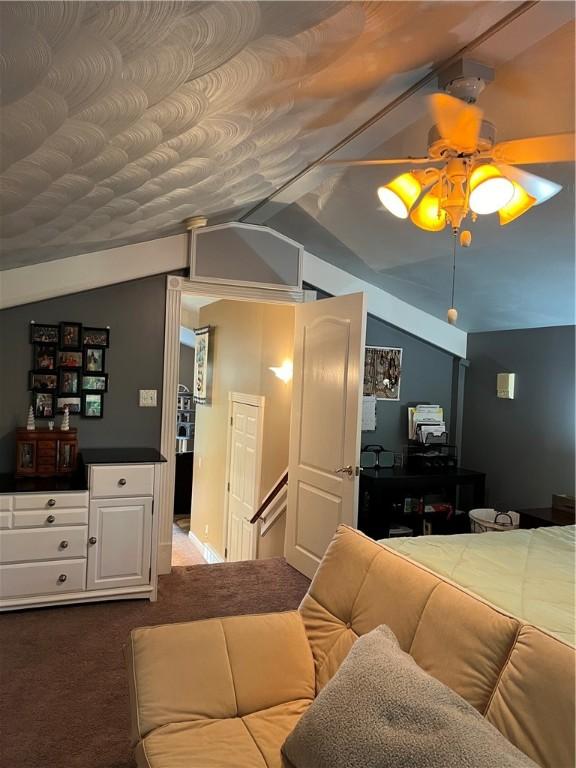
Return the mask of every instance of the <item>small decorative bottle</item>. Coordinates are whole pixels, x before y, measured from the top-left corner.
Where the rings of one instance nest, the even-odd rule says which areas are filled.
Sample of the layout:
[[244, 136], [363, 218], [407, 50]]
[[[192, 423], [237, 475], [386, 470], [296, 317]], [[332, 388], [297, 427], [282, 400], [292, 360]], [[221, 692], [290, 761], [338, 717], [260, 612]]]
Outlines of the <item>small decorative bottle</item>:
[[34, 416], [33, 407], [31, 406], [30, 405], [28, 413], [26, 429], [29, 431], [34, 431], [35, 429], [35, 420]]

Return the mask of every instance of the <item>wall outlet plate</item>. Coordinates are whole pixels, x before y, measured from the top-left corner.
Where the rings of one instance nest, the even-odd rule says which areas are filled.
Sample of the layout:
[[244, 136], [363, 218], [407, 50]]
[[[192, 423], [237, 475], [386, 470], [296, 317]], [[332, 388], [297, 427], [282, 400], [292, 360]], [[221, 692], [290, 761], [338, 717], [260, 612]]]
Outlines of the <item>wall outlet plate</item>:
[[139, 407], [157, 407], [157, 390], [153, 389], [154, 390], [139, 390]]

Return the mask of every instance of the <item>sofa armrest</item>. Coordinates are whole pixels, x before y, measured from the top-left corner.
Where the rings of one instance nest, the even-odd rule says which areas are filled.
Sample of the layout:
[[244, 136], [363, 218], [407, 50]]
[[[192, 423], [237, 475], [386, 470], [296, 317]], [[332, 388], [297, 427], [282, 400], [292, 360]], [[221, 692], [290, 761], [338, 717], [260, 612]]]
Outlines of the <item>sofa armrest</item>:
[[313, 699], [315, 694], [314, 663], [300, 615], [297, 611], [291, 612], [231, 617], [152, 627], [133, 630], [125, 649], [129, 673], [133, 744], [137, 742], [153, 729], [170, 723], [203, 719], [216, 719], [240, 716], [298, 699]]

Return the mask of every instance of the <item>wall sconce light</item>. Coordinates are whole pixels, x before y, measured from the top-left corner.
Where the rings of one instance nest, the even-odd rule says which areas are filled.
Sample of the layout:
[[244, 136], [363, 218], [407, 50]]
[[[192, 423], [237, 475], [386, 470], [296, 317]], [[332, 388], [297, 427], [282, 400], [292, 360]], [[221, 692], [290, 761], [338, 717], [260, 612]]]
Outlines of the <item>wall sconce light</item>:
[[285, 384], [292, 380], [293, 372], [293, 365], [291, 360], [285, 360], [282, 365], [277, 367], [272, 366], [268, 368], [274, 373], [276, 377], [283, 381]]

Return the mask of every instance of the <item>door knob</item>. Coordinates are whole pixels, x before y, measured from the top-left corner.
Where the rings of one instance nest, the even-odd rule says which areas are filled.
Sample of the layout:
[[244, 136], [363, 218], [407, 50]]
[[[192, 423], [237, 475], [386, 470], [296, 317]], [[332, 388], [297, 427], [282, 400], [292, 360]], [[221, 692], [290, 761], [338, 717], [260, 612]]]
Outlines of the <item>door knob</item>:
[[121, 478], [120, 480], [119, 478], [118, 484], [121, 486], [125, 486], [127, 481], [123, 478]]
[[354, 469], [351, 464], [343, 467], [334, 470], [335, 473], [346, 474], [351, 477], [355, 476], [354, 475]]
[[56, 504], [56, 500], [54, 499], [49, 499], [47, 503], [48, 506], [50, 507], [54, 507]]
[[55, 516], [51, 514], [48, 517], [47, 515], [46, 522], [49, 523], [53, 523], [55, 520]]
[[97, 543], [97, 538], [93, 536], [88, 539], [90, 540], [88, 540], [91, 545], [93, 545]]
[[58, 578], [58, 582], [62, 583], [66, 581], [67, 579], [67, 578], [66, 574], [60, 574]]
[[61, 549], [65, 549], [68, 548], [69, 544], [70, 543], [66, 540], [64, 540], [60, 542], [60, 547]]

